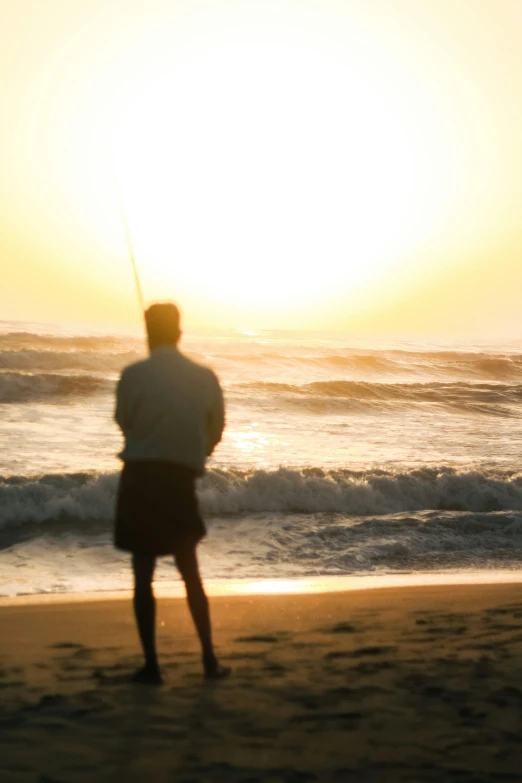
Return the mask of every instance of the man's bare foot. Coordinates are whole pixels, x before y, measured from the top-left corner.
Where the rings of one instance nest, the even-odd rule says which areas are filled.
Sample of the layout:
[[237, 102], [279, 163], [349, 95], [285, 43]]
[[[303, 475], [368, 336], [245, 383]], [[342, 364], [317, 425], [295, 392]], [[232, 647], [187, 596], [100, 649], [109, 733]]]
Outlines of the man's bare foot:
[[163, 682], [159, 668], [145, 665], [134, 674], [131, 679], [131, 682], [148, 685], [161, 685]]
[[232, 671], [231, 667], [222, 666], [216, 661], [209, 665], [205, 665], [204, 670], [204, 675], [205, 679], [212, 680], [218, 680], [225, 679], [229, 677]]

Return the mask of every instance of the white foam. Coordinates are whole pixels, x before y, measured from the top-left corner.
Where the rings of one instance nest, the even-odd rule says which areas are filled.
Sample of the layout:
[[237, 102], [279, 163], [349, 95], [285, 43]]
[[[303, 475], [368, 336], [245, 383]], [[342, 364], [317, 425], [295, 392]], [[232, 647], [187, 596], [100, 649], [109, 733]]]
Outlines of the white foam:
[[[265, 512], [288, 514], [338, 513], [357, 516], [386, 515], [431, 509], [482, 512], [509, 510], [522, 510], [522, 475], [513, 473], [497, 474], [480, 471], [458, 472], [454, 468], [428, 468], [407, 472], [323, 470], [319, 468], [264, 470], [210, 470], [199, 485], [199, 496], [203, 513], [211, 516]], [[14, 524], [51, 522], [61, 520], [112, 520], [118, 474], [57, 474], [34, 479], [14, 478], [0, 479], [0, 528]]]

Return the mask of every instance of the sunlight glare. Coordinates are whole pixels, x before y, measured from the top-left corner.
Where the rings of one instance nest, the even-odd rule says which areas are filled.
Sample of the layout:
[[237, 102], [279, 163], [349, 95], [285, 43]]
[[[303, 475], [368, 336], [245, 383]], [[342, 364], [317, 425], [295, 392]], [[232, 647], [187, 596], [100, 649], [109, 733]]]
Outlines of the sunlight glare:
[[[442, 195], [434, 128], [419, 126], [419, 118], [407, 113], [408, 94], [395, 92], [378, 69], [368, 70], [362, 80], [357, 51], [349, 53], [297, 34], [283, 45], [265, 39], [242, 41], [225, 35], [147, 78], [115, 119], [112, 136], [115, 160], [149, 298], [197, 289], [203, 298], [267, 309], [321, 299], [344, 285], [350, 297], [358, 294], [399, 259], [428, 229], [440, 210]], [[432, 144], [432, 154], [426, 157], [426, 146]]]

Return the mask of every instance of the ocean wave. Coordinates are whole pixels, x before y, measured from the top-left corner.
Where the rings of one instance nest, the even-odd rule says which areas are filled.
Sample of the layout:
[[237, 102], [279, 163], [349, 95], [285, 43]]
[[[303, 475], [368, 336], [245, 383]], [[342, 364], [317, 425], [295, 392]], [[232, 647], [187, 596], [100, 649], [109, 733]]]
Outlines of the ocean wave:
[[[205, 345], [204, 355], [193, 356], [227, 371], [237, 372], [241, 366], [253, 369], [257, 365], [264, 370], [287, 374], [297, 370], [299, 376], [321, 376], [338, 373], [355, 381], [374, 380], [391, 381], [404, 379], [434, 381], [475, 381], [522, 382], [522, 354], [513, 352], [387, 348], [340, 348], [305, 344], [299, 345], [273, 342], [269, 345], [254, 342], [244, 345], [237, 341], [227, 344], [188, 340], [193, 349]], [[31, 371], [58, 371], [64, 369], [78, 369], [96, 371], [116, 371], [145, 355], [144, 341], [136, 337], [117, 335], [91, 335], [47, 334], [19, 331], [0, 333], [0, 368]]]
[[252, 351], [240, 353], [220, 354], [215, 359], [238, 363], [269, 365], [302, 366], [319, 369], [338, 368], [346, 372], [360, 376], [365, 374], [387, 376], [398, 376], [411, 375], [420, 377], [429, 376], [436, 378], [466, 378], [478, 380], [504, 381], [522, 379], [522, 354], [493, 354], [476, 352], [442, 351], [373, 350], [362, 353], [352, 349], [337, 353], [298, 354], [293, 350], [265, 352]]
[[522, 399], [522, 384], [480, 383], [455, 382], [451, 383], [436, 382], [418, 383], [376, 383], [360, 381], [330, 380], [297, 385], [281, 383], [259, 382], [239, 384], [234, 388], [249, 394], [255, 393], [275, 399], [279, 397], [298, 404], [304, 399], [304, 405], [310, 407], [310, 400], [327, 408], [330, 401], [334, 400], [359, 401], [378, 404], [399, 402], [406, 403], [437, 403], [457, 406], [518, 405]]
[[[372, 516], [344, 519], [336, 515], [326, 518], [293, 518], [278, 529], [276, 519], [269, 520], [257, 535], [256, 564], [261, 573], [279, 569], [291, 575], [383, 573], [519, 567], [522, 562], [522, 513], [504, 511], [496, 512], [474, 512], [420, 511], [381, 516]], [[237, 548], [223, 546], [218, 537], [228, 540], [229, 534], [223, 527], [212, 536], [219, 546], [221, 559], [226, 563], [235, 560], [235, 569], [240, 570], [243, 562], [248, 562], [248, 533], [242, 524], [240, 540], [245, 540], [245, 551], [237, 553]]]
[[[460, 471], [447, 467], [394, 472], [374, 469], [360, 472], [347, 470], [325, 470], [320, 468], [264, 470], [211, 469], [199, 484], [198, 493], [203, 513], [208, 516], [238, 516], [256, 513], [275, 513], [287, 515], [336, 513], [348, 516], [386, 515], [429, 510], [471, 512], [522, 511], [522, 473], [489, 473], [481, 471]], [[68, 523], [109, 522], [113, 515], [118, 474], [53, 474], [35, 478], [17, 477], [0, 477], [0, 530], [23, 525], [61, 522], [66, 531]], [[84, 524], [81, 529], [88, 530], [88, 525]]]
[[70, 374], [64, 375], [52, 373], [32, 374], [5, 371], [0, 373], [0, 403], [9, 404], [41, 402], [55, 403], [59, 400], [73, 402], [98, 394], [106, 393], [114, 389], [114, 382], [102, 377], [87, 375]]
[[34, 333], [22, 331], [12, 331], [0, 333], [0, 348], [4, 349], [35, 348], [70, 350], [82, 349], [102, 351], [107, 350], [123, 352], [134, 349], [143, 342], [134, 337], [103, 335], [62, 335], [39, 333]]
[[214, 358], [219, 361], [252, 364], [265, 364], [304, 365], [317, 367], [330, 366], [338, 366], [349, 370], [381, 372], [387, 373], [394, 372], [406, 372], [406, 368], [378, 353], [365, 355], [353, 354], [300, 355], [288, 350], [267, 352], [260, 352], [252, 350], [248, 352], [236, 353], [218, 353]]
[[77, 369], [86, 371], [105, 372], [119, 372], [127, 365], [144, 358], [144, 354], [137, 351], [106, 352], [78, 350], [66, 351], [25, 349], [23, 350], [0, 350], [0, 370], [20, 370], [28, 372], [45, 370], [54, 371]]
[[475, 354], [452, 352], [431, 352], [402, 355], [400, 365], [405, 371], [410, 371], [419, 375], [430, 373], [440, 376], [460, 377], [481, 380], [504, 381], [522, 379], [522, 356], [518, 355]]
[[[273, 407], [291, 407], [305, 413], [340, 414], [393, 411], [397, 405], [430, 404], [434, 403], [480, 414], [507, 416], [515, 416], [522, 400], [522, 384], [443, 382], [411, 383], [391, 383], [360, 381], [331, 380], [300, 384], [261, 382], [234, 384], [225, 389], [229, 401], [249, 405], [263, 400]], [[0, 369], [0, 403], [20, 404], [38, 402], [53, 403], [67, 401], [74, 402], [96, 395], [113, 393], [118, 367], [90, 368], [88, 359], [84, 364], [81, 356], [78, 363], [87, 372], [81, 373], [67, 372], [68, 366], [66, 360], [61, 372], [31, 372]]]

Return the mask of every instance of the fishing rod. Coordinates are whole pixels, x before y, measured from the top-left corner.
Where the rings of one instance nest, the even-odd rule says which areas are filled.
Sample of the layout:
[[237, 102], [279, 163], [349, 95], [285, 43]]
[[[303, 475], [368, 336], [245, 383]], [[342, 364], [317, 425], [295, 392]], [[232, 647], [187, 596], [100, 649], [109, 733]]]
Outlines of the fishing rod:
[[127, 242], [128, 249], [135, 282], [138, 301], [140, 309], [144, 317], [145, 309], [145, 304], [144, 297], [135, 257], [131, 234], [122, 197], [117, 178], [115, 173], [115, 182], [118, 195], [119, 204]]
[[129, 253], [130, 260], [133, 272], [138, 301], [140, 309], [145, 318], [145, 302], [137, 265], [135, 257], [131, 234], [124, 203], [118, 178], [113, 155], [110, 147], [109, 150], [115, 187], [117, 195]]

